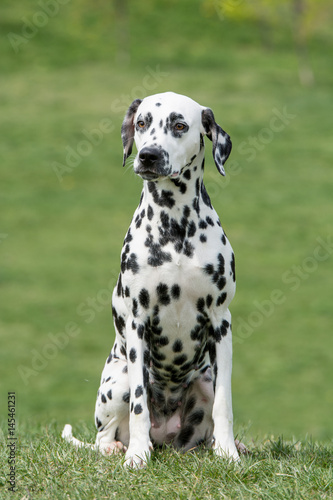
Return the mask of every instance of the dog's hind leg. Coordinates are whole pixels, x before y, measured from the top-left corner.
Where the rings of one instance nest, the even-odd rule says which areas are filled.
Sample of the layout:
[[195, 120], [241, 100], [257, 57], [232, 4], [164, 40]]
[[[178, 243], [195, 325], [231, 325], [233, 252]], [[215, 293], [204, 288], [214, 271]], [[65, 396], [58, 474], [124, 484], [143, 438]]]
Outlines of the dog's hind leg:
[[121, 450], [125, 451], [129, 441], [129, 404], [130, 396], [127, 369], [127, 361], [111, 355], [107, 359], [102, 375], [101, 384], [98, 391], [95, 409], [95, 423], [98, 431], [96, 439], [95, 448], [106, 454], [117, 452]]

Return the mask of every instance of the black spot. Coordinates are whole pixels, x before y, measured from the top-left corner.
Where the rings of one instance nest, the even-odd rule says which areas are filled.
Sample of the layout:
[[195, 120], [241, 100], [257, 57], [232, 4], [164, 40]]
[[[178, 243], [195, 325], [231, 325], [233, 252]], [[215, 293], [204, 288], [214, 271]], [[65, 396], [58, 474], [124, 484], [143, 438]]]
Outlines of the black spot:
[[[191, 172], [189, 169], [187, 170], [183, 173], [184, 178], [188, 180], [192, 179], [191, 178]], [[191, 163], [194, 160], [195, 156], [191, 159]]]
[[197, 301], [196, 307], [197, 305], [197, 310], [202, 313], [206, 312], [205, 311], [205, 302], [204, 298], [199, 298]]
[[170, 297], [168, 291], [168, 287], [166, 284], [160, 283], [157, 287], [156, 289], [159, 303], [166, 306], [167, 305], [170, 303]]
[[234, 253], [232, 253], [232, 255], [231, 262], [230, 262], [232, 274], [233, 279], [234, 283], [236, 279], [235, 272], [235, 260]]
[[176, 284], [174, 284], [171, 289], [171, 295], [174, 300], [179, 299], [181, 290], [180, 291], [180, 286]]
[[170, 223], [170, 218], [168, 214], [164, 211], [162, 211], [160, 215], [160, 218], [161, 224], [164, 230], [165, 230], [169, 229]]
[[206, 229], [208, 227], [206, 222], [204, 220], [200, 220], [199, 223], [199, 228], [202, 229]]
[[102, 403], [106, 403], [107, 401], [107, 400], [104, 394], [102, 393], [101, 399]]
[[149, 366], [150, 362], [150, 353], [148, 349], [147, 348], [144, 352], [144, 364], [147, 366]]
[[99, 428], [102, 427], [102, 423], [96, 416], [96, 425], [97, 429], [101, 429]]
[[203, 243], [207, 242], [207, 237], [203, 234], [201, 234], [200, 237], [200, 241]]
[[225, 245], [226, 245], [227, 240], [225, 235], [223, 232], [221, 239], [221, 240], [224, 246]]
[[202, 328], [199, 324], [192, 329], [190, 334], [191, 340], [195, 341], [200, 339], [200, 335], [202, 331]]
[[[216, 351], [215, 342], [210, 340], [207, 344], [211, 365], [215, 362], [216, 356]], [[213, 337], [214, 337], [214, 330], [212, 326], [210, 329], [210, 336]]]
[[112, 351], [111, 351], [108, 357], [106, 362], [109, 363], [112, 361], [113, 357]]
[[142, 413], [143, 412], [143, 408], [142, 408], [141, 404], [136, 404], [134, 408], [134, 414], [138, 415]]
[[226, 283], [226, 278], [223, 276], [221, 276], [216, 282], [216, 284], [219, 290], [221, 290], [225, 287]]
[[216, 306], [220, 306], [221, 305], [225, 302], [227, 295], [225, 292], [221, 294], [218, 298], [216, 302]]
[[137, 355], [136, 350], [135, 348], [131, 348], [130, 352], [129, 353], [129, 358], [132, 363], [134, 363], [136, 361]]
[[143, 395], [143, 389], [142, 385], [141, 385], [137, 386], [137, 387], [135, 391], [135, 397], [138, 398]]
[[212, 226], [214, 226], [214, 223], [212, 219], [208, 216], [206, 218], [207, 225], [208, 224]]
[[152, 207], [150, 206], [152, 205], [148, 205], [147, 216], [148, 216], [148, 220], [150, 220], [151, 221], [154, 215], [154, 212]]
[[178, 442], [180, 447], [184, 446], [189, 442], [192, 437], [194, 433], [194, 427], [191, 425], [187, 425], [187, 426], [183, 428], [180, 432], [178, 436]]
[[154, 267], [160, 266], [165, 262], [170, 262], [172, 259], [171, 254], [166, 252], [162, 252], [161, 245], [157, 243], [154, 243], [153, 238], [151, 234], [150, 233], [146, 239], [145, 244], [149, 249], [149, 251], [148, 264]]
[[206, 274], [211, 275], [214, 273], [214, 266], [211, 264], [207, 264], [204, 269]]
[[149, 382], [149, 372], [145, 365], [143, 368], [143, 375], [144, 387], [148, 387], [147, 386]]
[[203, 409], [199, 409], [194, 412], [188, 417], [188, 423], [193, 425], [195, 426], [199, 425], [203, 421], [204, 415], [204, 411]]
[[191, 396], [187, 401], [185, 404], [184, 413], [186, 414], [191, 412], [195, 406], [196, 402], [196, 398], [195, 396]]
[[158, 340], [159, 343], [161, 347], [163, 347], [169, 344], [169, 338], [166, 336], [160, 336]]
[[220, 274], [224, 274], [225, 272], [225, 263], [223, 255], [220, 252], [218, 255], [218, 262], [219, 260], [218, 267], [218, 271]]
[[137, 329], [137, 334], [139, 339], [142, 339], [144, 335], [144, 330], [145, 330], [144, 326], [140, 324]]
[[213, 301], [213, 298], [209, 293], [206, 298], [206, 304], [208, 308], [210, 307]]
[[120, 273], [118, 278], [117, 285], [117, 295], [120, 296], [122, 295], [122, 276]]
[[[113, 317], [116, 328], [122, 337], [123, 335], [124, 337], [125, 321], [123, 317], [124, 316], [118, 315], [118, 314], [115, 308], [113, 307], [112, 309]], [[110, 360], [111, 362], [111, 359]]]
[[221, 333], [222, 337], [226, 336], [228, 331], [228, 329], [230, 326], [229, 322], [227, 320], [223, 320], [221, 327]]
[[187, 192], [187, 187], [186, 183], [183, 182], [178, 179], [172, 179], [172, 182], [176, 185], [174, 186], [178, 187], [181, 193], [181, 194], [185, 194], [186, 190]]
[[172, 347], [173, 352], [181, 352], [183, 349], [183, 345], [182, 341], [178, 339], [178, 340], [175, 341]]
[[120, 348], [120, 352], [123, 356], [127, 358], [127, 354], [126, 349], [124, 345], [123, 344]]
[[122, 370], [123, 373], [128, 373], [128, 366], [127, 365], [125, 366], [124, 367]]
[[126, 265], [127, 270], [130, 270], [134, 273], [132, 274], [137, 274], [139, 271], [139, 266], [137, 262], [137, 258], [136, 254], [132, 253], [128, 259]]
[[196, 226], [194, 222], [192, 221], [191, 221], [188, 227], [188, 237], [193, 237], [195, 235], [196, 231]]
[[184, 243], [184, 247], [183, 251], [184, 253], [187, 257], [192, 258], [195, 250], [193, 245], [186, 240]]
[[194, 209], [198, 216], [200, 215], [200, 206], [198, 197], [195, 197], [192, 204], [193, 209]]
[[154, 103], [156, 104], [154, 105], [158, 107], [162, 105], [161, 104], [160, 102], [156, 102], [158, 103]]
[[171, 191], [162, 190], [160, 194], [159, 193], [156, 186], [154, 182], [150, 181], [149, 183], [148, 181], [148, 189], [149, 191], [152, 195], [155, 203], [160, 206], [162, 207], [166, 206], [167, 208], [171, 208], [175, 205], [175, 201], [173, 196], [173, 192]]
[[186, 355], [185, 354], [181, 354], [183, 355], [177, 356], [174, 360], [174, 364], [178, 366], [183, 365], [187, 360], [188, 359]]
[[212, 208], [212, 207], [211, 203], [210, 198], [202, 181], [201, 186], [201, 196], [203, 201], [208, 207]]
[[[166, 356], [162, 353], [158, 351], [153, 351], [152, 354], [152, 358], [154, 366], [157, 366], [156, 362], [163, 361], [166, 359]], [[160, 366], [162, 366], [161, 364]]]
[[130, 296], [130, 291], [128, 287], [126, 285], [125, 292], [125, 296], [128, 297]]
[[136, 299], [134, 298], [133, 297], [132, 304], [133, 304], [132, 311], [134, 317], [137, 317], [138, 311], [138, 303]]
[[107, 392], [107, 396], [109, 400], [110, 399], [111, 401], [112, 397], [112, 390], [111, 389]]
[[148, 309], [150, 301], [149, 292], [144, 288], [140, 290], [139, 297], [139, 301], [142, 307], [143, 307], [146, 309]]
[[187, 205], [185, 205], [183, 211], [183, 215], [185, 218], [189, 218], [191, 211], [189, 206]]
[[131, 229], [129, 229], [126, 235], [124, 241], [124, 245], [122, 246], [125, 246], [125, 244], [130, 243], [133, 239], [133, 238], [131, 234]]
[[124, 393], [122, 398], [125, 403], [129, 403], [130, 399], [130, 393], [129, 391]]

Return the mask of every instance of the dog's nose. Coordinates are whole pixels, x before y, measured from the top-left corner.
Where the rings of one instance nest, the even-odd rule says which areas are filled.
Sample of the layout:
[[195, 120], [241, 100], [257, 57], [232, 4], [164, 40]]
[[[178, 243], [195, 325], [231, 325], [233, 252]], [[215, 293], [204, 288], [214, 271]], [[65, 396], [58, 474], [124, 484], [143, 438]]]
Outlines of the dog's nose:
[[139, 155], [140, 163], [146, 167], [150, 167], [155, 166], [156, 162], [160, 159], [160, 152], [157, 148], [149, 147], [145, 147], [140, 151]]

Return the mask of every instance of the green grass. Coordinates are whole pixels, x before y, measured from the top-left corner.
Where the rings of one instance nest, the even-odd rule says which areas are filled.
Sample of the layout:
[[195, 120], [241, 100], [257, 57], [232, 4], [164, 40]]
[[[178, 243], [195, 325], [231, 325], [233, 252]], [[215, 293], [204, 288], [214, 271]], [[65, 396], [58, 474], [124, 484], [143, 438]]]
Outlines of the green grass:
[[[44, 499], [105, 499], [115, 497], [121, 499], [167, 498], [174, 499], [216, 499], [220, 498], [235, 499], [251, 498], [272, 499], [323, 499], [332, 497], [332, 446], [320, 445], [308, 439], [303, 441], [285, 441], [281, 438], [248, 443], [249, 455], [242, 457], [240, 464], [229, 464], [224, 460], [215, 458], [211, 451], [201, 450], [195, 453], [180, 454], [171, 449], [155, 451], [146, 469], [135, 471], [122, 469], [123, 456], [104, 457], [91, 450], [76, 449], [59, 438], [60, 430], [56, 424], [52, 423], [46, 427], [21, 428], [17, 449], [16, 476], [16, 493], [5, 493], [7, 471], [5, 466], [0, 473], [0, 484], [4, 486], [2, 498], [21, 499], [25, 494], [25, 498]], [[81, 438], [91, 442], [94, 440], [94, 430], [81, 424]], [[5, 463], [7, 449], [2, 445], [0, 455]]]
[[[0, 228], [1, 289], [0, 316], [0, 420], [6, 420], [7, 391], [16, 391], [16, 411], [21, 430], [22, 450], [39, 448], [41, 461], [51, 455], [55, 468], [60, 467], [62, 452], [73, 461], [74, 452], [59, 444], [52, 426], [52, 443], [43, 438], [46, 424], [56, 421], [57, 433], [67, 421], [82, 433], [82, 421], [90, 427], [101, 370], [114, 338], [109, 298], [118, 273], [122, 241], [140, 196], [141, 182], [129, 168], [122, 169], [121, 122], [127, 106], [136, 97], [169, 90], [184, 93], [213, 110], [220, 125], [232, 136], [233, 150], [226, 166], [227, 178], [218, 176], [207, 140], [206, 185], [236, 254], [237, 293], [231, 307], [234, 334], [233, 401], [236, 434], [246, 427], [245, 440], [254, 449], [247, 477], [225, 468], [248, 496], [255, 495], [256, 480], [266, 488], [270, 480], [285, 488], [303, 487], [312, 474], [304, 473], [302, 460], [295, 478], [274, 475], [289, 469], [281, 454], [273, 459], [271, 445], [264, 442], [266, 435], [284, 436], [287, 443], [301, 441], [302, 449], [293, 444], [291, 462], [305, 456], [323, 456], [332, 437], [333, 402], [330, 382], [333, 378], [332, 347], [332, 245], [326, 250], [319, 241], [332, 241], [332, 100], [331, 39], [318, 33], [309, 44], [309, 59], [315, 74], [314, 87], [300, 87], [291, 34], [282, 28], [272, 34], [273, 46], [264, 48], [256, 24], [237, 24], [208, 15], [199, 0], [165, 1], [129, 2], [129, 64], [118, 63], [120, 44], [114, 12], [108, 14], [106, 4], [92, 12], [88, 0], [67, 3], [16, 55], [8, 41], [7, 32], [21, 33], [23, 18], [31, 19], [40, 8], [35, 0], [12, 2], [4, 0], [0, 20], [1, 33], [0, 144], [1, 167]], [[196, 499], [201, 482], [209, 485], [209, 467], [216, 468], [210, 455], [203, 455], [206, 471], [192, 476], [197, 457], [158, 453], [151, 467], [155, 472], [161, 466], [167, 478], [177, 463], [184, 463], [185, 485]], [[82, 131], [97, 129], [106, 118], [115, 127], [59, 181], [53, 168], [55, 162], [66, 165], [67, 147], [76, 150], [85, 138]], [[49, 335], [61, 335], [72, 322], [76, 324], [76, 336], [66, 335], [66, 345], [57, 348]], [[272, 118], [284, 110], [294, 117], [272, 134]], [[83, 451], [83, 459], [104, 473], [105, 460]], [[133, 477], [149, 485], [148, 470]], [[55, 442], [58, 460], [47, 447]], [[279, 304], [273, 301], [275, 290], [279, 290]], [[326, 492], [321, 481], [316, 491]], [[154, 80], [151, 71], [160, 71]], [[262, 473], [257, 475], [255, 461]], [[54, 488], [58, 479], [53, 473]]]

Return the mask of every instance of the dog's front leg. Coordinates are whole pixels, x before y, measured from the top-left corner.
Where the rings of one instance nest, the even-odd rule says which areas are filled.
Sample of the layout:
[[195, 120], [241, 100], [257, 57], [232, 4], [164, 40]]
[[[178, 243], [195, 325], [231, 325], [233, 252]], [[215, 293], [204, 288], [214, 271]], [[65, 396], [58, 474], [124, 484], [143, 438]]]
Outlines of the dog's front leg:
[[150, 421], [147, 398], [148, 369], [144, 365], [144, 349], [145, 343], [143, 337], [144, 326], [137, 323], [136, 319], [130, 318], [126, 324], [126, 330], [128, 373], [130, 393], [129, 444], [125, 459], [125, 467], [141, 468], [145, 466], [150, 457], [152, 446], [149, 435], [150, 431]]
[[222, 318], [215, 318], [213, 326], [214, 330], [215, 352], [215, 359], [211, 359], [213, 376], [214, 392], [213, 416], [214, 426], [214, 436], [215, 440], [213, 448], [218, 456], [237, 461], [240, 459], [235, 445], [233, 433], [233, 419], [231, 389], [232, 357], [232, 348], [231, 315], [229, 310], [226, 310]]

